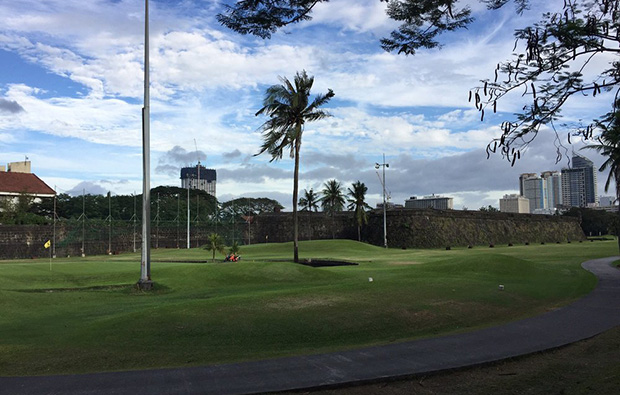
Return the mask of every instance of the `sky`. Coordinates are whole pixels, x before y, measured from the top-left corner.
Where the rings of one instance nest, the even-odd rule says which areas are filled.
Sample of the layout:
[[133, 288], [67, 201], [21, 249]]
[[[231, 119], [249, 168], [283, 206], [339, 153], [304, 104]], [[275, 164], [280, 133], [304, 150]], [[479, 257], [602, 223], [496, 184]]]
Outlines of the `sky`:
[[[228, 1], [208, 0], [150, 0], [151, 186], [180, 186], [180, 168], [200, 163], [217, 171], [217, 197], [221, 202], [240, 197], [269, 197], [292, 209], [293, 159], [274, 161], [266, 154], [257, 156], [262, 141], [259, 129], [266, 118], [254, 114], [260, 109], [266, 88], [302, 70], [315, 77], [313, 94], [334, 90], [335, 96], [325, 107], [332, 117], [306, 125], [302, 140], [299, 188], [320, 191], [327, 180], [336, 179], [346, 188], [359, 179], [368, 187], [367, 200], [373, 207], [382, 200], [381, 176], [374, 164], [386, 162], [386, 187], [391, 203], [402, 204], [411, 196], [440, 195], [454, 197], [454, 209], [496, 206], [505, 193], [518, 193], [518, 175], [567, 167], [571, 149], [579, 150], [584, 143], [575, 141], [558, 164], [553, 132], [545, 128], [513, 168], [499, 154], [488, 159], [484, 147], [499, 134], [501, 121], [512, 119], [522, 104], [520, 94], [498, 103], [498, 113], [483, 120], [468, 99], [469, 90], [492, 76], [498, 62], [510, 59], [514, 44], [514, 30], [537, 21], [543, 12], [560, 8], [563, 1], [534, 2], [534, 6], [519, 17], [511, 4], [498, 11], [488, 11], [476, 1], [469, 2], [476, 20], [468, 29], [444, 35], [441, 49], [421, 50], [412, 57], [382, 51], [379, 41], [398, 26], [385, 15], [385, 3], [378, 0], [335, 0], [317, 5], [311, 21], [284, 28], [268, 40], [237, 34], [219, 25], [214, 17]], [[60, 193], [129, 194], [142, 192], [142, 139], [141, 116], [144, 92], [144, 0], [2, 0], [0, 10], [0, 165], [29, 159], [34, 173]], [[567, 103], [563, 112], [565, 123], [591, 118], [606, 113], [611, 99], [603, 94], [596, 98], [580, 97]], [[580, 152], [599, 165], [604, 160], [591, 150]], [[599, 195], [607, 195], [602, 188], [608, 174], [599, 174]]]

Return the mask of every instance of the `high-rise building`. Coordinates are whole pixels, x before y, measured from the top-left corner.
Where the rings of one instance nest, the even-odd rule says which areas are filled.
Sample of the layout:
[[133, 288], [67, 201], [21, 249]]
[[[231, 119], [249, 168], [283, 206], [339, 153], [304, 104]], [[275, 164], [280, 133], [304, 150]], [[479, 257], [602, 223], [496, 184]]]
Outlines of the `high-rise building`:
[[585, 188], [585, 175], [584, 169], [575, 169], [570, 168], [566, 169], [562, 169], [562, 197], [564, 206], [577, 207], [586, 207]]
[[520, 187], [519, 193], [521, 196], [525, 196], [524, 189], [524, 183], [525, 179], [533, 177], [537, 177], [537, 174], [535, 173], [524, 173], [520, 175], [519, 180], [519, 189]]
[[538, 209], [542, 210], [548, 208], [546, 204], [548, 200], [547, 195], [547, 187], [546, 180], [535, 175], [526, 178], [522, 180], [523, 196], [529, 200], [529, 204], [530, 212], [533, 212]]
[[557, 171], [546, 171], [541, 173], [541, 177], [544, 181], [545, 179], [547, 196], [546, 197], [545, 208], [554, 209], [562, 205], [562, 184], [561, 173]]
[[216, 170], [212, 169], [207, 169], [198, 162], [197, 166], [193, 167], [186, 167], [181, 169], [181, 174], [182, 188], [187, 189], [195, 189], [202, 190], [215, 197], [216, 195]]
[[453, 197], [446, 197], [433, 195], [431, 196], [427, 196], [423, 198], [418, 198], [414, 196], [409, 199], [405, 200], [405, 208], [409, 208], [422, 209], [428, 208], [439, 209], [444, 210], [453, 209]]
[[530, 213], [530, 200], [521, 195], [513, 194], [505, 195], [499, 202], [500, 211], [510, 213]]
[[573, 154], [572, 161], [572, 167], [569, 169], [562, 169], [561, 179], [562, 187], [562, 194], [563, 204], [567, 206], [584, 207], [591, 205], [598, 205], [599, 201], [597, 190], [597, 171], [592, 161], [578, 154]]

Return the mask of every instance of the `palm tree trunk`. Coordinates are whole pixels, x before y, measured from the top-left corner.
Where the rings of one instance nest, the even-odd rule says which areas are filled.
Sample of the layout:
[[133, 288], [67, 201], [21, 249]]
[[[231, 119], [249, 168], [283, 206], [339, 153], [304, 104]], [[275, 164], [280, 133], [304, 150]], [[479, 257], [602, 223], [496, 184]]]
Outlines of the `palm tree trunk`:
[[614, 177], [616, 185], [616, 199], [618, 203], [618, 219], [616, 222], [615, 231], [618, 243], [618, 247], [620, 252], [620, 184], [620, 168], [616, 168], [615, 171], [615, 175]]
[[[619, 253], [620, 251], [620, 203], [619, 201], [618, 210], [618, 218], [616, 222], [615, 231], [618, 243]], [[620, 199], [620, 194], [617, 194], [617, 199]]]
[[361, 242], [361, 227], [362, 226], [358, 225], [358, 241]]
[[298, 248], [298, 215], [297, 210], [298, 188], [299, 169], [299, 165], [300, 139], [301, 135], [297, 135], [299, 136], [295, 141], [295, 156], [294, 175], [293, 198], [293, 209], [294, 231], [294, 262], [297, 263], [299, 262]]

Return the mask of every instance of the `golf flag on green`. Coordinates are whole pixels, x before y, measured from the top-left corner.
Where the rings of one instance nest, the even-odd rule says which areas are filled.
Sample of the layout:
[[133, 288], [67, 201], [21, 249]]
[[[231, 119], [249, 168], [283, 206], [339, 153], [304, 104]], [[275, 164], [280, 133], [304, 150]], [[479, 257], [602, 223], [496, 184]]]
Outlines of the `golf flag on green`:
[[44, 246], [46, 249], [50, 247], [51, 246], [51, 242], [49, 239], [44, 245]]

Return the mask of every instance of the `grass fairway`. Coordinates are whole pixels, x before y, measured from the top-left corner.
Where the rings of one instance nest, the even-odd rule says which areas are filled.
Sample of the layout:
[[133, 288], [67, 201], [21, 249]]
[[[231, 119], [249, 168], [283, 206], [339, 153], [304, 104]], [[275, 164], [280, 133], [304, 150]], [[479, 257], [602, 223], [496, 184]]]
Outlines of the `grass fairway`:
[[[52, 271], [47, 260], [0, 261], [0, 375], [31, 375], [188, 366], [268, 358], [280, 356], [320, 352], [400, 341], [484, 327], [541, 313], [565, 304], [589, 292], [596, 283], [595, 277], [579, 267], [582, 261], [617, 254], [617, 243], [610, 241], [549, 245], [441, 250], [389, 250], [350, 241], [314, 241], [300, 243], [300, 257], [324, 258], [355, 261], [359, 266], [313, 268], [286, 261], [292, 257], [292, 244], [266, 244], [242, 247], [243, 261], [236, 263], [181, 263], [209, 258], [211, 253], [203, 250], [152, 250], [152, 274], [157, 287], [154, 292], [140, 292], [133, 287], [139, 276], [139, 254], [82, 258], [54, 259]], [[500, 283], [506, 287], [504, 291], [497, 290]]]

